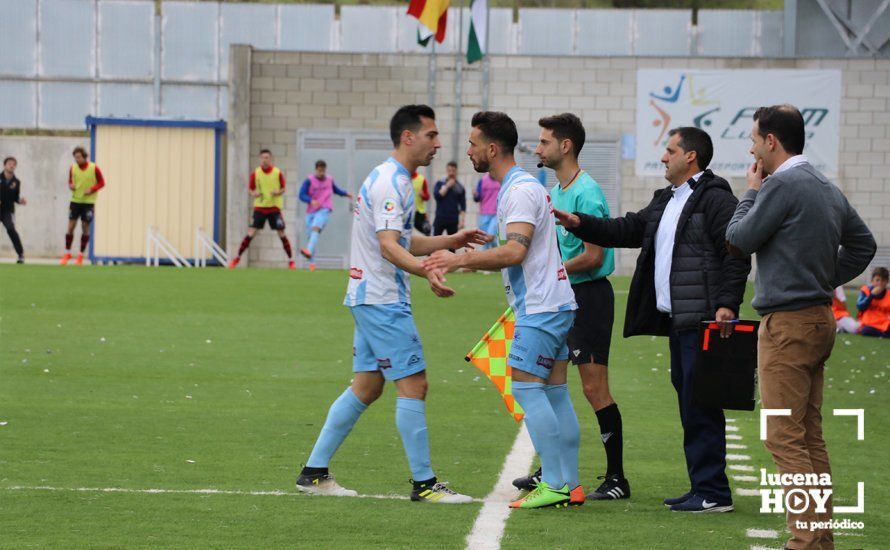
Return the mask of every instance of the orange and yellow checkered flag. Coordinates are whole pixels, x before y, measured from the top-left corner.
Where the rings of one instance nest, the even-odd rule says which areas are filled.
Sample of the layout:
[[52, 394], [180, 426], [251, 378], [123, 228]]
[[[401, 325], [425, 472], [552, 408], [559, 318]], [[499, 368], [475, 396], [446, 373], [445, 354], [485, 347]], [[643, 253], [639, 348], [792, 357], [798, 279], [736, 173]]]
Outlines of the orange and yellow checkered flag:
[[466, 356], [465, 360], [472, 363], [484, 373], [498, 389], [503, 398], [507, 409], [517, 422], [521, 422], [524, 416], [524, 411], [512, 395], [512, 370], [507, 363], [507, 359], [514, 335], [515, 317], [512, 309], [508, 308], [482, 338]]

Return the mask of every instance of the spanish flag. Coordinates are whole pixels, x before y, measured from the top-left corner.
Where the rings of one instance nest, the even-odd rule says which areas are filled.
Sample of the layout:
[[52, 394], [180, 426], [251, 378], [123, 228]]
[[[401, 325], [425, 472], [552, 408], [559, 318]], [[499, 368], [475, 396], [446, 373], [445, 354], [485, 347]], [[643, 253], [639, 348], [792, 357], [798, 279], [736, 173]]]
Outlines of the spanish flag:
[[447, 14], [450, 0], [411, 0], [408, 9], [407, 14], [417, 18], [419, 22], [418, 33], [418, 42], [425, 46], [428, 42], [431, 36], [435, 36], [436, 42], [442, 43], [445, 37], [447, 18]]
[[515, 325], [515, 314], [509, 307], [466, 356], [465, 360], [471, 363], [484, 373], [489, 380], [498, 388], [508, 412], [517, 422], [521, 422], [524, 416], [524, 411], [512, 394], [512, 369], [507, 363], [508, 355], [513, 340]]

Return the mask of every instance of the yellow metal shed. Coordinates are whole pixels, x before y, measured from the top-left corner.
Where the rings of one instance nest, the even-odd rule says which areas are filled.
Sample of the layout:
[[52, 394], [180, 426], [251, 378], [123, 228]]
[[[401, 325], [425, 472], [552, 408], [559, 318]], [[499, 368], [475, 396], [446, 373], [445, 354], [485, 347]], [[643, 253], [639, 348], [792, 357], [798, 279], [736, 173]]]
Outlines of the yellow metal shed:
[[99, 195], [93, 227], [93, 238], [90, 244], [90, 259], [95, 262], [141, 262], [145, 260], [147, 235], [150, 227], [161, 233], [180, 254], [193, 259], [196, 233], [200, 229], [218, 243], [222, 224], [221, 188], [222, 141], [225, 130], [225, 121], [201, 121], [103, 118], [87, 117], [86, 121], [91, 133], [91, 158], [101, 169], [107, 183]]

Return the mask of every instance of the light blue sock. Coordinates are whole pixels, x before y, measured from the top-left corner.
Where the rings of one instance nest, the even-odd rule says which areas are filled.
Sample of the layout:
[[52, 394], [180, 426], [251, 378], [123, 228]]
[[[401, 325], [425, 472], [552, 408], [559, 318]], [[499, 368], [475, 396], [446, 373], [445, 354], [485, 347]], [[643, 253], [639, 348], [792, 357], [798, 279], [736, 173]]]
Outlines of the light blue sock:
[[562, 489], [566, 482], [563, 476], [563, 469], [560, 457], [560, 433], [557, 417], [547, 397], [544, 384], [535, 382], [517, 382], [512, 383], [513, 394], [525, 412], [525, 422], [536, 451], [541, 460], [542, 478], [550, 487], [557, 490]]
[[331, 458], [350, 432], [362, 413], [369, 407], [359, 400], [350, 388], [347, 388], [330, 407], [326, 421], [321, 431], [306, 465], [313, 468], [327, 468]]
[[578, 468], [580, 439], [580, 428], [576, 413], [573, 407], [568, 389], [566, 384], [548, 385], [543, 388], [557, 418], [561, 451], [560, 453], [563, 477], [571, 490], [580, 485]]
[[315, 249], [319, 238], [320, 233], [316, 231], [311, 231], [307, 247], [310, 252], [310, 256], [314, 256]]
[[424, 400], [398, 397], [396, 405], [396, 425], [401, 436], [414, 481], [425, 481], [435, 477], [431, 465], [427, 426], [425, 416], [425, 404]]

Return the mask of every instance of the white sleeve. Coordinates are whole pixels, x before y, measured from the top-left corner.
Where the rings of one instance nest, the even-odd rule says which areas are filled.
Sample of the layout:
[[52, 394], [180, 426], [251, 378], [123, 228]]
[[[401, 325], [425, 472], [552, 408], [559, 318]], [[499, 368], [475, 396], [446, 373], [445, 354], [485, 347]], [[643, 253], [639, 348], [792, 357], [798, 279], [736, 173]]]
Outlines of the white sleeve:
[[539, 224], [540, 212], [545, 200], [543, 194], [535, 193], [533, 188], [529, 185], [523, 185], [510, 190], [506, 198], [504, 206], [504, 223], [506, 224], [522, 222], [531, 224], [536, 227]]
[[376, 232], [388, 230], [401, 231], [403, 225], [402, 218], [404, 211], [401, 199], [395, 187], [390, 181], [378, 180], [370, 192], [373, 219]]

